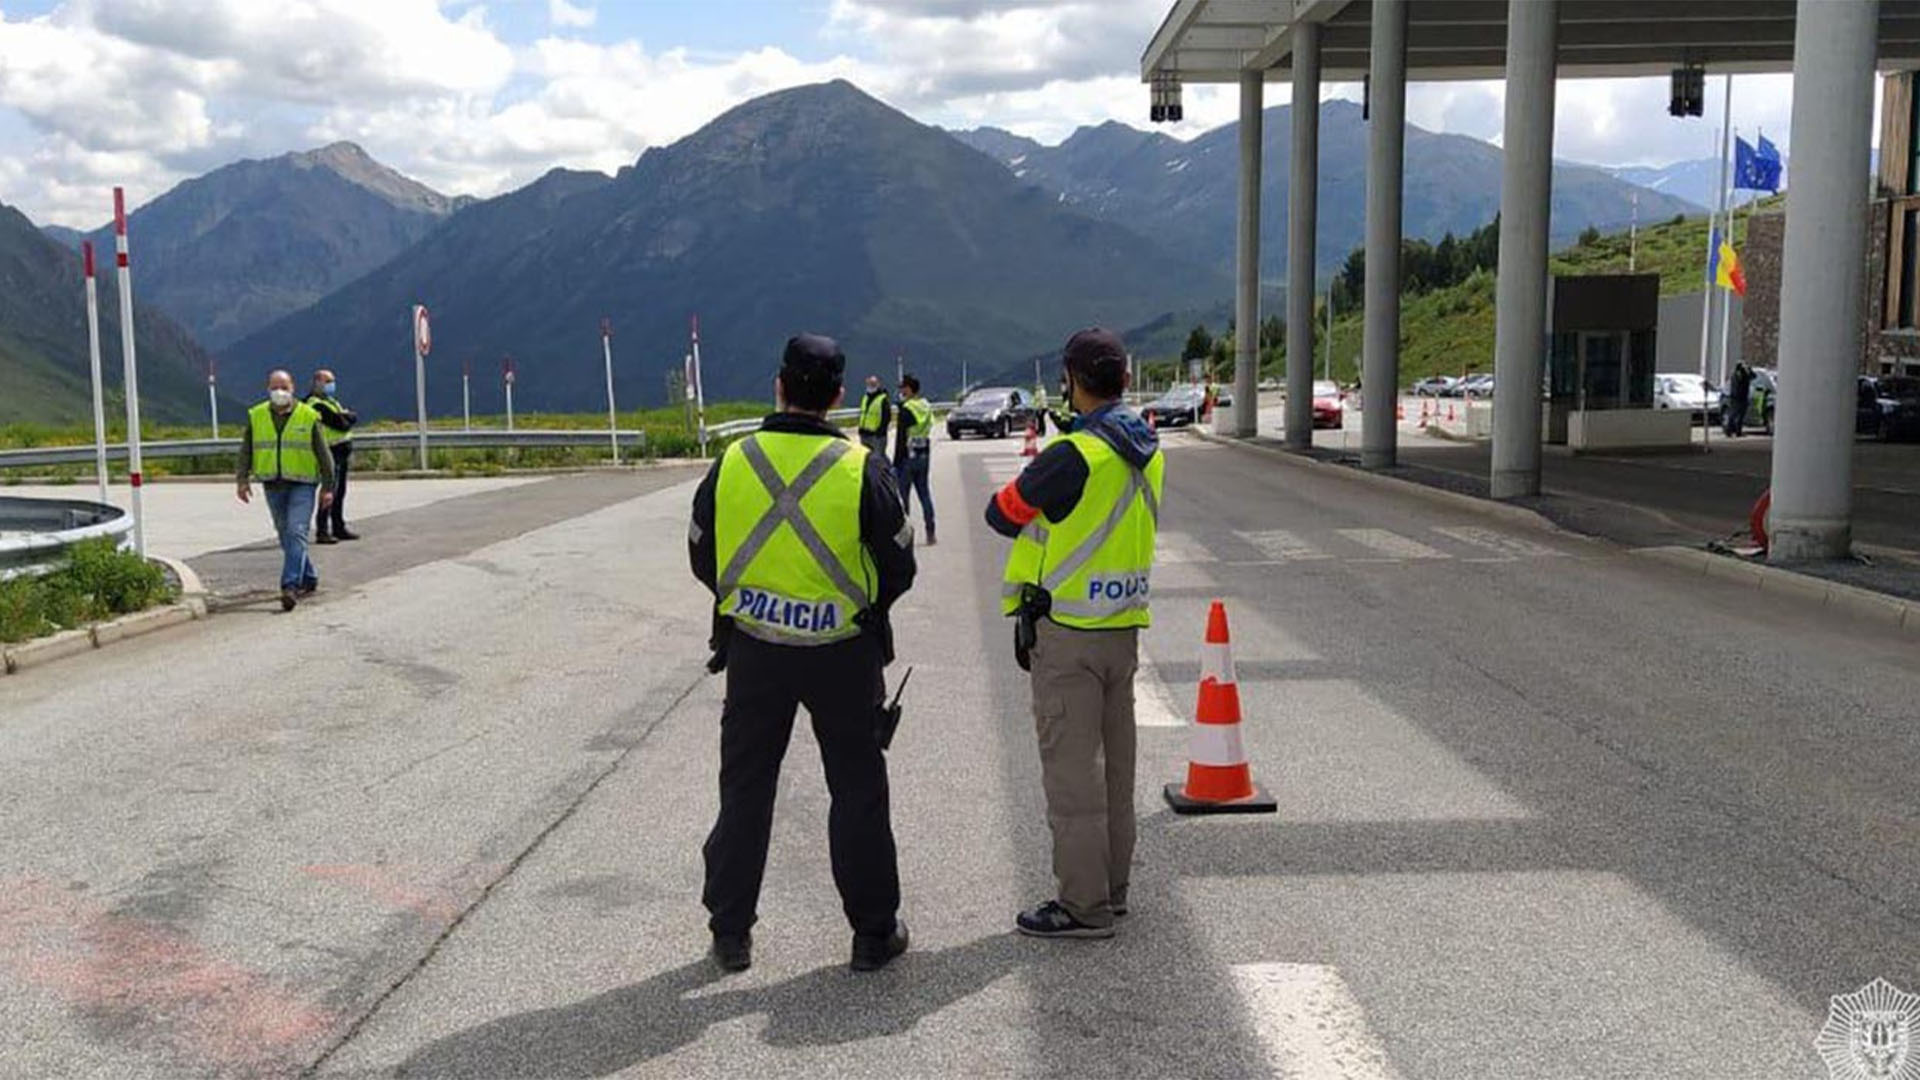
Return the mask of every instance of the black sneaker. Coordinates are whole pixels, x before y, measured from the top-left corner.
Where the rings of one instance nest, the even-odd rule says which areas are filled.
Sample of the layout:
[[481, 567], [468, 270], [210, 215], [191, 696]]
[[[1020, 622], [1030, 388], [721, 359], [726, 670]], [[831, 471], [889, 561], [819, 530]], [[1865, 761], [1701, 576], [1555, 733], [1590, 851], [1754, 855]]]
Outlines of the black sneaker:
[[1047, 938], [1079, 938], [1098, 939], [1111, 938], [1116, 934], [1113, 926], [1095, 926], [1083, 923], [1070, 914], [1057, 900], [1050, 900], [1017, 915], [1016, 925], [1019, 932], [1031, 936]]
[[291, 612], [297, 604], [297, 594], [295, 589], [291, 587], [285, 587], [280, 590], [280, 601], [283, 612]]
[[314, 536], [313, 543], [321, 545], [331, 545], [337, 542], [333, 535], [326, 533], [321, 533]]
[[875, 971], [884, 967], [909, 947], [909, 930], [903, 919], [896, 918], [893, 932], [885, 937], [879, 937], [856, 934], [853, 939], [850, 966], [853, 971]]
[[751, 965], [751, 934], [745, 933], [736, 935], [715, 933], [713, 937], [710, 953], [715, 963], [724, 973], [737, 973], [747, 970]]
[[340, 529], [335, 534], [339, 541], [355, 541], [360, 539], [360, 534], [344, 529]]

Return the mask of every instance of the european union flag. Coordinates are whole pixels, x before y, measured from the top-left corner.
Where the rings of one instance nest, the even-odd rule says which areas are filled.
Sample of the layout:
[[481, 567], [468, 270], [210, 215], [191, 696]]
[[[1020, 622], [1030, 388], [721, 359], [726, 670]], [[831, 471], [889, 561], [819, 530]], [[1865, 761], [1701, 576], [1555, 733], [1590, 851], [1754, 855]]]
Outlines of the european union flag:
[[1735, 162], [1733, 187], [1737, 190], [1777, 192], [1781, 176], [1781, 163], [1777, 148], [1761, 135], [1759, 151], [1739, 137], [1735, 138]]

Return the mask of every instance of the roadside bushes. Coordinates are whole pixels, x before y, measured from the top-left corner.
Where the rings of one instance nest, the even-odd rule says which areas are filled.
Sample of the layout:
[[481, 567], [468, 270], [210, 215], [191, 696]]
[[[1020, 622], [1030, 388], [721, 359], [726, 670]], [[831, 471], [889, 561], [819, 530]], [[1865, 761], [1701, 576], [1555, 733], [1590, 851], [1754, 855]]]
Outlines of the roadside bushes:
[[0, 642], [13, 643], [145, 609], [172, 600], [173, 590], [162, 570], [132, 552], [119, 550], [111, 539], [101, 538], [71, 547], [66, 564], [47, 575], [0, 581]]

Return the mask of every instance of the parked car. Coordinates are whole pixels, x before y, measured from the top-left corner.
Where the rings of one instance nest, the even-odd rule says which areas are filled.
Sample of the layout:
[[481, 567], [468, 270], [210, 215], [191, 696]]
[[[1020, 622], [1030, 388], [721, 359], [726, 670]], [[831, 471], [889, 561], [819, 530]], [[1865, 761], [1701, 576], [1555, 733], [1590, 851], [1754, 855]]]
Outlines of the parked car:
[[1141, 415], [1157, 425], [1172, 426], [1198, 423], [1204, 403], [1204, 391], [1200, 386], [1183, 385], [1173, 387], [1160, 397], [1142, 407]]
[[1466, 398], [1489, 398], [1493, 395], [1495, 380], [1491, 373], [1478, 373], [1467, 376], [1457, 384], [1458, 393], [1454, 395]]
[[1317, 381], [1313, 383], [1312, 416], [1312, 426], [1317, 429], [1322, 428], [1342, 429], [1344, 425], [1344, 396], [1336, 383], [1329, 381]]
[[1214, 402], [1216, 407], [1232, 406], [1233, 402], [1231, 387], [1226, 384], [1214, 384]]
[[1686, 373], [1656, 374], [1654, 381], [1654, 408], [1659, 409], [1686, 409], [1694, 418], [1700, 418], [1704, 409], [1708, 423], [1716, 423], [1720, 420], [1723, 404], [1723, 393], [1697, 374]]
[[970, 433], [992, 438], [1003, 438], [1013, 432], [1024, 430], [1036, 417], [1032, 402], [1026, 393], [1016, 388], [998, 387], [975, 389], [946, 416], [946, 429], [949, 437], [957, 440]]
[[1920, 438], [1920, 377], [1906, 376], [1861, 376], [1858, 381], [1858, 403], [1856, 419], [1856, 433], [1888, 440]]
[[1415, 382], [1411, 389], [1414, 396], [1429, 396], [1433, 397], [1450, 396], [1447, 392], [1457, 381], [1454, 377], [1442, 376], [1429, 376]]

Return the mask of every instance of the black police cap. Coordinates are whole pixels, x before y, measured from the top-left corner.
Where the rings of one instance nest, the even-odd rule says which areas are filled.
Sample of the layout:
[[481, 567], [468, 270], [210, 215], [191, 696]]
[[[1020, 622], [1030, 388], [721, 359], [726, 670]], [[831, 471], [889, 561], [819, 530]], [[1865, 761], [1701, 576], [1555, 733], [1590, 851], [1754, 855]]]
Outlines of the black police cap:
[[1127, 354], [1124, 344], [1117, 335], [1103, 328], [1094, 327], [1079, 331], [1070, 338], [1063, 351], [1063, 365], [1071, 371], [1093, 373], [1103, 368], [1124, 370], [1127, 365]]
[[835, 340], [823, 335], [804, 333], [788, 339], [782, 361], [782, 371], [808, 381], [831, 379], [837, 382], [843, 378], [846, 361], [844, 354]]

